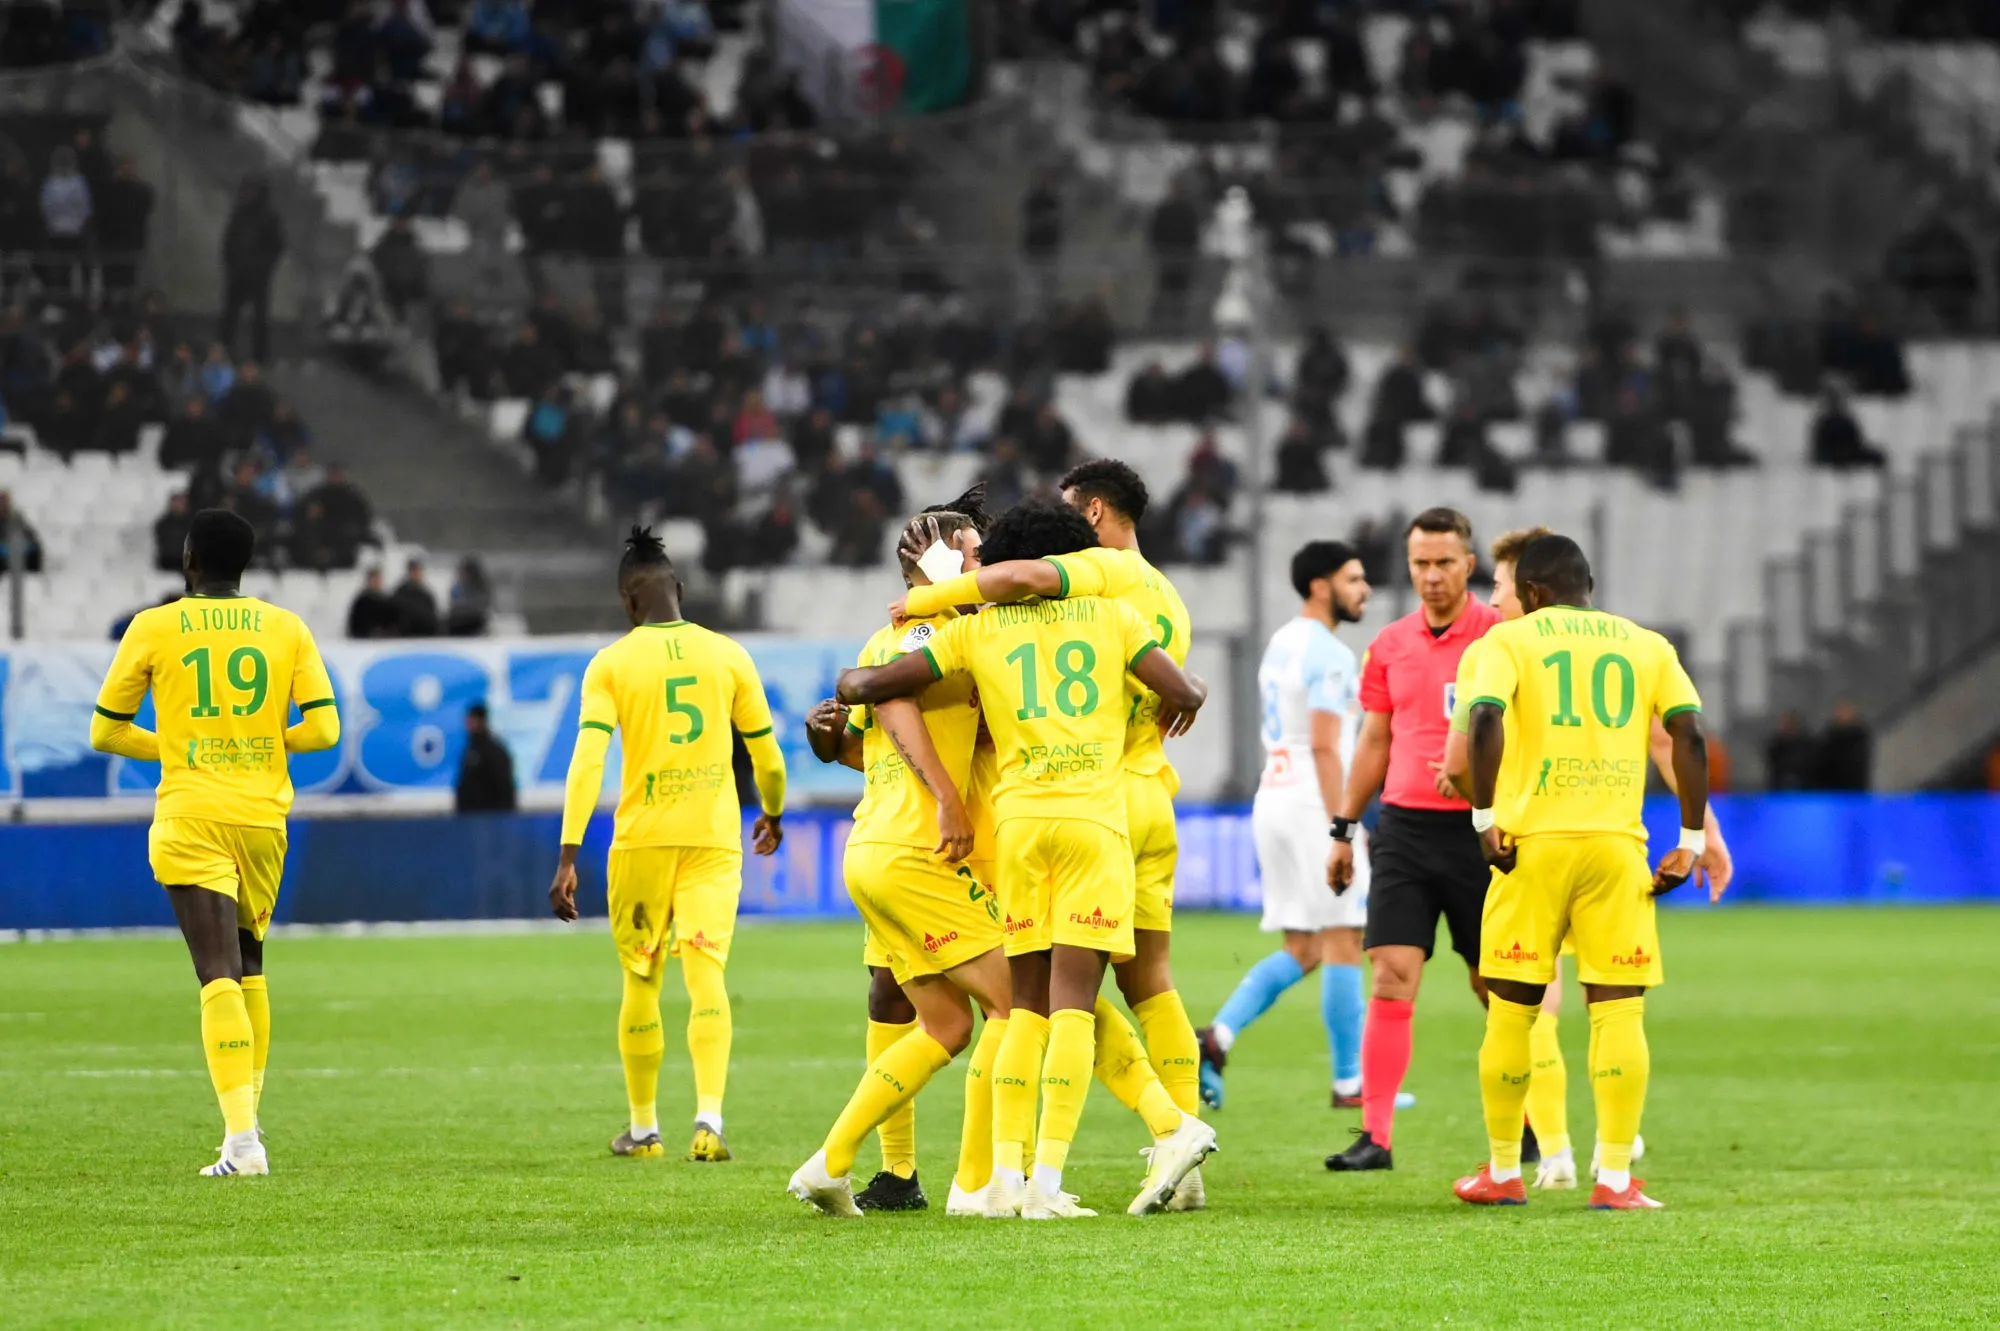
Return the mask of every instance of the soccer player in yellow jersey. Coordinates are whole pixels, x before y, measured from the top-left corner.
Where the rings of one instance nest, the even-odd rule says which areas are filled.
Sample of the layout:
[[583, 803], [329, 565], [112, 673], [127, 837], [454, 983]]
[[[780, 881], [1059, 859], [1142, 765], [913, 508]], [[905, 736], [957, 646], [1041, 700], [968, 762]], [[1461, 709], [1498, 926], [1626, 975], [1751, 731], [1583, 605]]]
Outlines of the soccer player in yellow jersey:
[[[226, 510], [203, 510], [193, 517], [182, 551], [188, 596], [137, 614], [124, 635], [98, 697], [90, 733], [94, 749], [162, 765], [149, 846], [151, 870], [166, 890], [200, 982], [202, 1045], [227, 1132], [217, 1161], [200, 1172], [212, 1177], [270, 1173], [256, 1121], [269, 1050], [270, 1010], [262, 947], [279, 891], [287, 842], [286, 820], [294, 797], [286, 755], [330, 748], [341, 732], [331, 682], [310, 631], [294, 613], [237, 592], [254, 552], [254, 531], [242, 517]], [[156, 732], [133, 724], [148, 691], [155, 701]], [[301, 712], [298, 724], [286, 724], [293, 704]]]
[[[1178, 845], [1173, 800], [1180, 782], [1162, 747], [1158, 696], [1136, 685], [1127, 717], [1124, 794], [1135, 865], [1135, 955], [1113, 967], [1117, 983], [1145, 1035], [1143, 1048], [1122, 1013], [1101, 997], [1097, 1005], [1099, 1074], [1129, 1108], [1137, 1083], [1123, 1071], [1147, 1056], [1175, 1103], [1188, 1114], [1200, 1113], [1199, 1043], [1171, 975], [1170, 954], [1173, 897]], [[1038, 597], [1100, 596], [1124, 602], [1139, 612], [1174, 663], [1185, 666], [1191, 639], [1191, 619], [1174, 585], [1139, 552], [1136, 529], [1150, 502], [1145, 482], [1124, 462], [1100, 458], [1072, 468], [1060, 481], [1063, 501], [1087, 518], [1100, 544], [1047, 561], [986, 561], [978, 573], [938, 587], [913, 589], [901, 609], [926, 612], [957, 601], [1011, 603]], [[1197, 1171], [1175, 1192], [1171, 1210], [1203, 1209], [1206, 1192]]]
[[556, 916], [575, 920], [576, 855], [601, 788], [608, 746], [614, 730], [623, 736], [621, 787], [607, 869], [607, 893], [613, 938], [624, 973], [618, 1040], [628, 1091], [630, 1126], [611, 1143], [615, 1154], [652, 1157], [663, 1154], [656, 1109], [658, 1074], [664, 1050], [659, 1001], [665, 955], [678, 955], [691, 1005], [686, 1035], [694, 1070], [696, 1113], [690, 1160], [713, 1162], [731, 1158], [723, 1133], [723, 1104], [733, 1026], [724, 976], [741, 890], [741, 815], [732, 772], [732, 727], [744, 736], [762, 806], [751, 836], [755, 853], [770, 856], [780, 845], [786, 770], [761, 681], [749, 654], [738, 643], [681, 619], [681, 582], [657, 536], [634, 527], [619, 567], [619, 589], [634, 630], [594, 655], [583, 677], [578, 735], [566, 782], [559, 864], [549, 895]]
[[[975, 824], [966, 809], [981, 726], [971, 679], [962, 676], [933, 683], [914, 698], [890, 699], [849, 712], [844, 748], [858, 747], [867, 785], [846, 845], [844, 873], [847, 888], [867, 924], [870, 946], [879, 950], [917, 1012], [917, 1028], [876, 1054], [820, 1150], [795, 1173], [788, 1191], [830, 1215], [857, 1216], [870, 1209], [920, 1209], [924, 1203], [884, 1205], [910, 1189], [878, 1178], [860, 1199], [852, 1195], [849, 1171], [868, 1131], [885, 1126], [973, 1037], [972, 1000], [987, 1016], [968, 1074], [960, 1160], [946, 1214], [977, 1215], [992, 1163], [991, 1068], [1006, 1027], [1011, 993], [999, 905], [992, 890], [963, 859], [975, 848]], [[924, 646], [958, 613], [950, 609], [935, 618], [886, 627], [871, 637], [857, 664], [882, 666]], [[934, 519], [960, 558], [976, 562], [979, 534], [970, 516], [945, 511]], [[905, 581], [925, 580], [922, 570], [905, 556]]]
[[[1527, 1099], [1529, 1132], [1524, 1138], [1523, 1163], [1537, 1163], [1535, 1187], [1562, 1191], [1575, 1186], [1577, 1177], [1568, 1128], [1566, 1067], [1558, 1038], [1563, 974], [1561, 955], [1573, 953], [1573, 942], [1566, 937], [1558, 955], [1555, 978], [1546, 991], [1539, 1016], [1531, 1032], [1533, 1068]], [[1470, 799], [1466, 734], [1473, 695], [1470, 688], [1482, 641], [1470, 643], [1460, 663], [1442, 777], [1452, 793]], [[1525, 614], [1515, 587], [1514, 567], [1529, 542], [1554, 533], [1544, 526], [1505, 532], [1491, 546], [1494, 586], [1490, 604], [1508, 621]], [[1733, 875], [1733, 863], [1712, 805], [1705, 812], [1706, 847], [1696, 867], [1709, 881], [1712, 900], [1720, 900]], [[1506, 744], [1496, 797], [1504, 801], [1513, 783], [1520, 779], [1520, 747], [1515, 738], [1513, 713], [1503, 716]], [[1675, 790], [1670, 737], [1656, 719], [1651, 724], [1650, 756], [1670, 791]], [[1643, 1138], [1634, 1137], [1633, 1160], [1643, 1153]], [[1594, 1151], [1591, 1168], [1594, 1175], [1599, 1155]], [[1532, 1143], [1539, 1148], [1532, 1157], [1526, 1148]]]
[[[1476, 1204], [1525, 1204], [1519, 1160], [1523, 1114], [1533, 1060], [1531, 1033], [1564, 936], [1573, 936], [1592, 1026], [1590, 1063], [1603, 1161], [1589, 1205], [1599, 1210], [1658, 1207], [1628, 1172], [1651, 1069], [1643, 1025], [1644, 993], [1663, 981], [1653, 898], [1686, 882], [1706, 848], [1707, 769], [1699, 699], [1670, 642], [1630, 621], [1592, 608], [1590, 565], [1573, 540], [1554, 535], [1536, 538], [1519, 554], [1514, 581], [1525, 615], [1489, 629], [1472, 677], [1469, 740], [1473, 818], [1489, 862], [1500, 871], [1488, 893], [1482, 918], [1480, 968], [1489, 992], [1487, 1032], [1479, 1054], [1480, 1084], [1491, 1153], [1488, 1163], [1454, 1187], [1458, 1197]], [[1669, 734], [1683, 829], [1679, 844], [1649, 873], [1641, 818], [1651, 719], [1658, 717]], [[1516, 773], [1496, 808], [1509, 741], [1504, 718], [1513, 712]]]
[[[886, 666], [844, 672], [838, 694], [852, 705], [908, 695], [961, 673], [972, 676], [998, 756], [996, 868], [1006, 926], [1014, 1003], [995, 1069], [995, 1159], [984, 1214], [1049, 1219], [1091, 1215], [1060, 1184], [1096, 1058], [1095, 1011], [1105, 966], [1132, 957], [1136, 900], [1123, 788], [1126, 718], [1137, 699], [1125, 685], [1128, 671], [1163, 700], [1172, 734], [1185, 730], [1207, 693], [1160, 649], [1152, 628], [1128, 605], [1095, 596], [1003, 607], [950, 621], [916, 652]], [[1177, 1107], [1142, 1055], [1127, 1071], [1144, 1084], [1135, 1097], [1156, 1139], [1146, 1183], [1128, 1210], [1138, 1215], [1166, 1205], [1186, 1175], [1214, 1147], [1214, 1130]], [[991, 559], [1038, 559], [1094, 548], [1095, 534], [1075, 508], [1024, 503], [1002, 517], [986, 534], [985, 554]], [[1032, 1181], [1023, 1177], [1037, 1071], [1044, 1092]]]

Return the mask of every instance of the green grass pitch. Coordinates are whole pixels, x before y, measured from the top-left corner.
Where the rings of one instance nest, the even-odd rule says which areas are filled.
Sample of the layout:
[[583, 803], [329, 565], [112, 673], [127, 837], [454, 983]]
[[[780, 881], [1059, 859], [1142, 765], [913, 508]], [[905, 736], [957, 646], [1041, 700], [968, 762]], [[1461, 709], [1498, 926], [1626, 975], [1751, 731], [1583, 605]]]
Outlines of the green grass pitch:
[[[919, 1101], [920, 1160], [935, 1210], [847, 1223], [818, 1219], [782, 1192], [790, 1171], [814, 1149], [861, 1070], [863, 984], [857, 926], [751, 924], [739, 933], [730, 972], [737, 1035], [727, 1115], [734, 1164], [613, 1160], [605, 1150], [625, 1111], [612, 1031], [619, 985], [602, 932], [495, 937], [276, 939], [269, 949], [276, 1044], [264, 1111], [275, 1175], [224, 1182], [196, 1178], [221, 1133], [196, 1043], [195, 986], [178, 942], [125, 939], [0, 947], [0, 1326], [1089, 1326], [1994, 1324], [2000, 1317], [2000, 919], [1995, 910], [1738, 911], [1671, 914], [1663, 923], [1670, 979], [1648, 1011], [1655, 1071], [1642, 1173], [1670, 1209], [1654, 1214], [1591, 1214], [1580, 1193], [1540, 1195], [1519, 1211], [1471, 1211], [1448, 1188], [1483, 1152], [1473, 1063], [1481, 1022], [1455, 958], [1431, 966], [1393, 1175], [1329, 1176], [1319, 1162], [1359, 1117], [1330, 1111], [1316, 984], [1294, 991], [1238, 1045], [1204, 1214], [1128, 1220], [1120, 1212], [1139, 1182], [1142, 1129], [1097, 1086], [1067, 1177], [1104, 1218], [1055, 1226], [945, 1219], [941, 1209], [956, 1149], [961, 1073], [950, 1069]], [[1269, 943], [1246, 917], [1187, 915], [1176, 938], [1177, 971], [1192, 1014], [1204, 1020]], [[1587, 1144], [1592, 1114], [1580, 1069], [1587, 1026], [1575, 991], [1564, 1025], [1574, 1127]], [[675, 1147], [693, 1110], [684, 1050], [671, 1040], [661, 1103]], [[670, 1028], [686, 1013], [670, 981]]]

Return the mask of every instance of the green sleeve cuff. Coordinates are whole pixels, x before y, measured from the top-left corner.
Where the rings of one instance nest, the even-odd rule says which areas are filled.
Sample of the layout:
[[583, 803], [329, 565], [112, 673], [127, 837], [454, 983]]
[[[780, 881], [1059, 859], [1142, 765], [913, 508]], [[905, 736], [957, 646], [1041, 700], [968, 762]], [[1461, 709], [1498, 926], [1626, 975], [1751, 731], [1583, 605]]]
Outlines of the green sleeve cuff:
[[768, 726], [754, 731], [746, 731], [742, 732], [742, 736], [746, 741], [771, 735], [773, 732], [773, 726]]
[[123, 713], [112, 711], [100, 705], [94, 708], [95, 713], [110, 720], [121, 722], [130, 722], [136, 718], [137, 713]]
[[582, 721], [579, 729], [593, 729], [601, 731], [608, 735], [613, 733], [613, 727], [604, 723], [593, 721]]
[[866, 731], [866, 727], [857, 725], [850, 720], [846, 725], [846, 730], [850, 733], [861, 735], [865, 735]]
[[1669, 709], [1662, 714], [1663, 722], [1683, 713], [1700, 713], [1702, 708], [1697, 704], [1684, 704]]
[[1057, 570], [1059, 577], [1059, 590], [1057, 594], [1057, 599], [1067, 598], [1070, 593], [1070, 580], [1066, 568], [1056, 558], [1050, 557], [1044, 562], [1048, 562]]
[[1159, 643], [1152, 641], [1148, 641], [1135, 653], [1128, 663], [1127, 667], [1128, 671], [1136, 667], [1137, 663], [1149, 652], [1159, 648]]
[[335, 698], [324, 698], [298, 704], [302, 714], [317, 708], [335, 705]]
[[1507, 708], [1507, 702], [1499, 698], [1488, 695], [1472, 699], [1470, 706], [1475, 707], [1482, 704], [1489, 704], [1503, 711]]
[[926, 644], [920, 649], [933, 675], [934, 680], [942, 679], [945, 673], [941, 668], [931, 648]]

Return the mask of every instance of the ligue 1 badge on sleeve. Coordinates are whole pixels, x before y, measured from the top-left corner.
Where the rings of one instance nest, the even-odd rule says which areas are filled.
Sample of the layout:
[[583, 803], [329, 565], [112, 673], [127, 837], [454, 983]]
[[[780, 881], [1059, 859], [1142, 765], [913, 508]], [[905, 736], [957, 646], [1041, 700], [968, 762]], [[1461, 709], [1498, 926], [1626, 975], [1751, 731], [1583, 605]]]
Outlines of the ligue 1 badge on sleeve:
[[900, 650], [905, 653], [914, 651], [925, 645], [935, 634], [935, 626], [929, 622], [920, 622], [910, 625], [900, 645]]

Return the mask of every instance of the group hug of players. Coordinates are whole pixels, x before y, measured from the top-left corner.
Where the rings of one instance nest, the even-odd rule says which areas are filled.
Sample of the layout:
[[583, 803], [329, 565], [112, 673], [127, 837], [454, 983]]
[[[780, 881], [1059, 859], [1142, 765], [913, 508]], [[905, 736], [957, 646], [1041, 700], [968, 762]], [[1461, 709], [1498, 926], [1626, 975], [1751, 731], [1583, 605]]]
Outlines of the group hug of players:
[[[1154, 1142], [1131, 1214], [1204, 1207], [1200, 1164], [1217, 1142], [1201, 1106], [1220, 1106], [1229, 1048], [1285, 988], [1321, 968], [1336, 1106], [1360, 1105], [1364, 1126], [1329, 1169], [1391, 1168], [1391, 1128], [1411, 1050], [1410, 1012], [1441, 915], [1489, 1016], [1478, 1062], [1491, 1157], [1456, 1189], [1468, 1203], [1522, 1204], [1524, 1125], [1541, 1144], [1540, 1187], [1574, 1187], [1555, 1025], [1561, 951], [1574, 951], [1591, 1012], [1591, 1078], [1597, 1105], [1596, 1208], [1657, 1206], [1630, 1175], [1648, 1077], [1642, 995], [1663, 979], [1652, 899], [1702, 869], [1719, 895], [1730, 865], [1708, 806], [1698, 697], [1664, 638], [1590, 605], [1591, 572], [1573, 541], [1540, 531], [1510, 534], [1497, 546], [1493, 605], [1469, 598], [1470, 525], [1448, 509], [1421, 513], [1406, 533], [1410, 573], [1422, 606], [1378, 635], [1359, 669], [1335, 629], [1360, 617], [1370, 589], [1352, 548], [1310, 542], [1291, 564], [1302, 613], [1272, 636], [1259, 673], [1267, 759], [1253, 815], [1268, 928], [1285, 938], [1197, 1033], [1170, 973], [1177, 778], [1161, 743], [1193, 725], [1207, 688], [1183, 669], [1192, 632], [1184, 603], [1136, 544], [1147, 491], [1129, 466], [1104, 459], [1071, 470], [1058, 503], [1024, 503], [989, 521], [976, 492], [913, 518], [898, 545], [907, 593], [806, 724], [813, 753], [865, 773], [843, 873], [867, 927], [869, 1065], [823, 1145], [791, 1178], [790, 1193], [833, 1216], [928, 1205], [915, 1176], [913, 1098], [968, 1046], [964, 1124], [947, 1214], [1052, 1219], [1094, 1215], [1061, 1185], [1092, 1079], [1142, 1118]], [[631, 632], [594, 656], [583, 677], [551, 907], [574, 919], [578, 854], [615, 733], [622, 741], [620, 789], [605, 883], [623, 984], [617, 1037], [630, 1108], [615, 1154], [663, 1155], [656, 1096], [665, 1043], [659, 998], [668, 958], [677, 958], [687, 990], [696, 1111], [691, 1160], [729, 1160], [722, 1115], [733, 1026], [724, 978], [741, 886], [741, 818], [730, 760], [734, 734], [747, 746], [760, 802], [751, 848], [768, 856], [781, 844], [786, 772], [760, 679], [742, 646], [681, 619], [681, 584], [659, 540], [635, 528], [618, 571]], [[202, 1038], [226, 1133], [212, 1177], [269, 1173], [257, 1112], [271, 1040], [262, 944], [278, 889], [292, 792], [284, 757], [339, 741], [332, 689], [310, 634], [291, 613], [237, 593], [254, 538], [236, 514], [209, 510], [193, 520], [183, 559], [190, 595], [134, 619], [100, 694], [91, 740], [100, 750], [164, 764], [149, 847], [201, 980]], [[1639, 812], [1649, 751], [1680, 798], [1682, 837], [1653, 872]], [[851, 1169], [868, 1135], [879, 1135], [885, 1169], [857, 1196]], [[1139, 1028], [1099, 994], [1109, 968]], [[1379, 789], [1382, 808], [1371, 837], [1359, 824]], [[150, 691], [158, 731], [136, 724]]]

